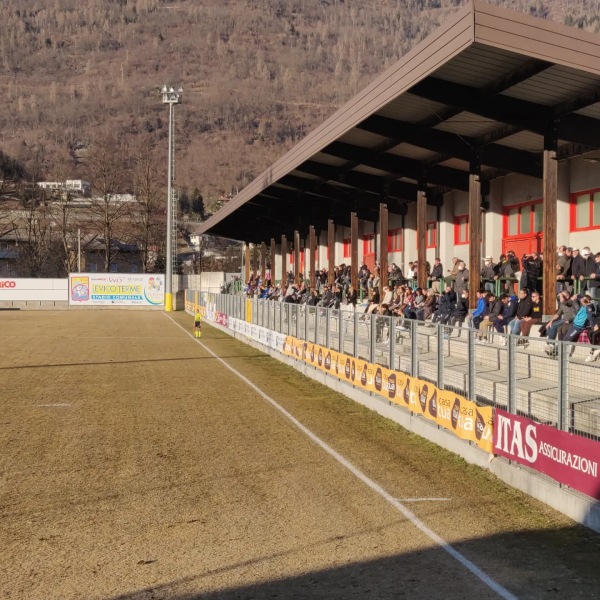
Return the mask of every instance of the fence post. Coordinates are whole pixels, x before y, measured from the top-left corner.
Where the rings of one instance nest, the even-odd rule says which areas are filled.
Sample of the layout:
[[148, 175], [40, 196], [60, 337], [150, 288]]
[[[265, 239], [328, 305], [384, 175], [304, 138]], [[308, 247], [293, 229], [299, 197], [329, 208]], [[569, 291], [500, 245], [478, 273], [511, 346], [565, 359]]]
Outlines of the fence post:
[[468, 381], [467, 383], [468, 399], [475, 401], [476, 399], [476, 388], [475, 390], [476, 383], [475, 354], [475, 329], [469, 327], [467, 330], [467, 339], [468, 357], [467, 362], [468, 368], [467, 377]]
[[507, 409], [509, 413], [516, 414], [516, 345], [517, 337], [509, 334], [507, 337], [507, 390]]
[[316, 307], [315, 308], [315, 316], [314, 337], [314, 343], [317, 344], [318, 342], [318, 329], [320, 308], [318, 306]]
[[389, 362], [389, 368], [392, 370], [396, 370], [395, 365], [395, 350], [396, 342], [395, 317], [389, 317], [389, 343], [390, 341], [389, 349], [390, 353]]
[[411, 377], [418, 377], [418, 371], [417, 362], [418, 358], [417, 345], [418, 344], [417, 337], [416, 321], [410, 320], [404, 321], [409, 324], [410, 329], [411, 351]]
[[437, 387], [442, 390], [444, 389], [444, 340], [443, 335], [444, 331], [444, 327], [438, 324], [436, 333], [437, 349]]
[[370, 349], [369, 355], [371, 364], [375, 362], [375, 352], [376, 336], [377, 318], [373, 313], [370, 316]]
[[354, 323], [353, 332], [353, 357], [357, 358], [358, 354], [358, 331], [359, 317], [359, 313], [355, 311], [353, 314], [353, 325]]
[[558, 364], [558, 383], [557, 387], [558, 397], [558, 402], [557, 411], [558, 409], [557, 421], [558, 429], [569, 432], [571, 422], [569, 406], [568, 381], [568, 364], [569, 366], [568, 356], [569, 352], [567, 344], [560, 342], [558, 345], [558, 354], [557, 358]]
[[344, 348], [344, 336], [342, 312], [341, 307], [338, 310], [338, 352], [343, 354]]
[[299, 321], [300, 315], [300, 306], [296, 304], [295, 306], [294, 304], [295, 320], [295, 337], [300, 340], [299, 330], [300, 332], [300, 325]]
[[326, 324], [325, 325], [325, 347], [330, 348], [330, 326], [331, 308], [326, 308], [325, 311]]

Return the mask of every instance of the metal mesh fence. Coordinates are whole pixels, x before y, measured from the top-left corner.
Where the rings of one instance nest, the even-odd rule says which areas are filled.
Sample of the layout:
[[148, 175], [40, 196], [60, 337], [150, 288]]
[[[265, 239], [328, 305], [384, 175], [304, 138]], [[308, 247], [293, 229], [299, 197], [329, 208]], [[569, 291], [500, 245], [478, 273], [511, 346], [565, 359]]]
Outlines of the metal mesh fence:
[[247, 300], [240, 296], [223, 296], [189, 290], [185, 292], [186, 303], [203, 306], [278, 332], [316, 343], [325, 347], [429, 381], [441, 388], [451, 390], [482, 405], [494, 406], [579, 435], [595, 439], [600, 439], [600, 361], [595, 348], [589, 345], [550, 341], [533, 335], [526, 337], [502, 334], [491, 329], [486, 332], [475, 330], [465, 325], [448, 326], [392, 317], [355, 312], [345, 306], [335, 309], [271, 301]]

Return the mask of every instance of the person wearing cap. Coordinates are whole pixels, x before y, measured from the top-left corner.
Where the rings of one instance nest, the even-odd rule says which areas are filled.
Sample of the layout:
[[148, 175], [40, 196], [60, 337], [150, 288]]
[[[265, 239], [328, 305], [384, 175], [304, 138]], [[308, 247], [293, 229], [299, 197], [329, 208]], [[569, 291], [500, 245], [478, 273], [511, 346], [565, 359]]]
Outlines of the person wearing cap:
[[[582, 257], [584, 261], [583, 268], [584, 283], [581, 287], [582, 293], [584, 289], [590, 290], [590, 283], [589, 279], [591, 275], [595, 272], [596, 266], [594, 256], [591, 251], [589, 247], [583, 247], [581, 253]], [[590, 292], [590, 296], [592, 295]]]
[[440, 283], [443, 277], [443, 266], [439, 257], [434, 258], [434, 265], [430, 275], [431, 283], [431, 287], [436, 294], [440, 294]]
[[497, 271], [496, 267], [493, 263], [493, 257], [488, 256], [483, 259], [484, 260], [484, 264], [481, 270], [481, 282], [483, 285], [484, 289], [490, 292], [495, 292], [495, 286], [494, 281], [496, 277]]

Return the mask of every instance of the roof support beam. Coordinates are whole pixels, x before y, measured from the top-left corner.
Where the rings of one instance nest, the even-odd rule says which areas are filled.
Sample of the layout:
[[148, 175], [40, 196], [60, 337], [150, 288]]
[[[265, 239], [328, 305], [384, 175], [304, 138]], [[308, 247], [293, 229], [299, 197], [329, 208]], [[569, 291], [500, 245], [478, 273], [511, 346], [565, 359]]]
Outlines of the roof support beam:
[[[426, 128], [413, 124], [375, 115], [368, 118], [356, 127], [383, 136], [395, 138], [399, 144], [403, 141], [412, 145], [448, 156], [470, 161], [474, 150], [479, 148], [480, 144], [477, 139], [464, 136], [460, 136], [440, 130]], [[481, 164], [484, 165], [530, 176], [541, 178], [542, 172], [541, 157], [532, 153], [514, 149], [497, 144], [490, 144], [480, 148], [481, 156]]]
[[311, 288], [316, 286], [315, 269], [316, 267], [315, 262], [316, 244], [315, 227], [310, 224], [309, 229], [308, 245], [309, 255], [309, 280], [308, 291], [310, 294]]
[[358, 217], [356, 212], [352, 212], [351, 217], [351, 284], [354, 290], [358, 293], [358, 270], [359, 266], [358, 259], [358, 237], [359, 233], [358, 222]]
[[298, 284], [300, 283], [300, 234], [298, 230], [294, 230], [294, 235], [294, 282]]
[[271, 281], [271, 285], [275, 285], [274, 284], [276, 277], [276, 264], [275, 260], [276, 256], [276, 245], [275, 238], [272, 237], [270, 243], [270, 267]]
[[427, 273], [426, 272], [426, 247], [427, 225], [427, 197], [424, 189], [419, 189], [417, 193], [417, 285], [422, 288], [426, 288]]
[[261, 248], [260, 252], [261, 258], [261, 263], [260, 267], [261, 279], [263, 285], [265, 284], [266, 278], [266, 246], [265, 241], [261, 242]]
[[470, 183], [469, 198], [469, 304], [471, 308], [475, 307], [477, 300], [476, 294], [480, 287], [481, 259], [481, 186], [479, 173], [477, 168], [473, 168], [469, 178]]
[[388, 212], [387, 204], [381, 203], [379, 206], [380, 211], [379, 218], [379, 249], [380, 279], [379, 288], [381, 301], [383, 301], [383, 287], [388, 285], [389, 281], [388, 276], [388, 231], [389, 227]]
[[328, 283], [332, 286], [335, 282], [335, 276], [334, 272], [335, 260], [335, 234], [336, 230], [335, 223], [333, 219], [329, 219], [328, 224], [327, 238], [328, 250]]
[[281, 236], [281, 276], [282, 290], [284, 294], [286, 289], [287, 281], [287, 258], [288, 248], [287, 239], [284, 233]]
[[556, 159], [556, 152], [557, 142], [555, 132], [549, 132], [545, 139], [543, 189], [543, 229], [544, 233], [543, 240], [543, 310], [545, 315], [550, 315], [554, 313], [556, 308], [556, 271], [555, 271], [557, 243], [556, 237], [557, 225], [558, 179], [558, 163]]

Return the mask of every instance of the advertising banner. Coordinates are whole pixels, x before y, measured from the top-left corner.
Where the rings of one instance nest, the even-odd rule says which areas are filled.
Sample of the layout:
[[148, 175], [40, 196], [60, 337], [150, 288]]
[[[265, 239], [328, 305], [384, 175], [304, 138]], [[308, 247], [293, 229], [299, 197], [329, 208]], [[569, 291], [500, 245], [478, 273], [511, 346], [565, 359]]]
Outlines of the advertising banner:
[[66, 278], [62, 279], [42, 278], [0, 278], [0, 301], [61, 301], [66, 302], [68, 299], [68, 281]]
[[83, 273], [83, 274], [69, 274], [69, 304], [73, 306], [85, 305], [96, 306], [106, 305], [139, 306], [155, 306], [164, 305], [164, 296], [165, 292], [164, 275], [158, 274], [105, 274]]
[[253, 322], [252, 321], [252, 300], [246, 300], [245, 305], [245, 313], [246, 321], [249, 323]]
[[598, 476], [598, 464], [600, 460], [600, 442], [594, 441], [559, 430], [501, 410], [496, 410], [494, 429], [494, 453], [534, 469], [551, 477], [557, 481], [600, 501], [600, 480]]
[[283, 348], [283, 353], [301, 360], [367, 391], [373, 392], [428, 419], [449, 430], [462, 439], [474, 442], [482, 449], [492, 453], [493, 416], [491, 407], [480, 407], [475, 403], [450, 391], [441, 390], [432, 383], [413, 378], [402, 372], [397, 371], [340, 353], [313, 343], [286, 336]]
[[215, 319], [214, 319], [216, 323], [226, 327], [228, 326], [228, 315], [217, 311], [215, 311]]

